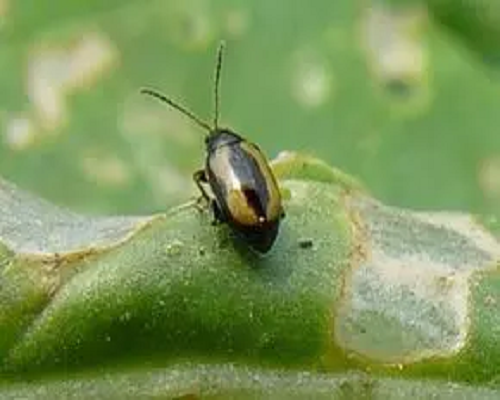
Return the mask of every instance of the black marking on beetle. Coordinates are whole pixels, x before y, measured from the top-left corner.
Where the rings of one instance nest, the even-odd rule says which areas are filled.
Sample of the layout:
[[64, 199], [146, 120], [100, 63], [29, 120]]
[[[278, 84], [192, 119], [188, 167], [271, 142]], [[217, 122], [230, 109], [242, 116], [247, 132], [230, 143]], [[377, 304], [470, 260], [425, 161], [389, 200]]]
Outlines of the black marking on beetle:
[[264, 218], [264, 220], [259, 220], [259, 222], [265, 222], [266, 218], [266, 213], [264, 209], [264, 207], [257, 193], [254, 189], [247, 188], [243, 188], [242, 190], [247, 201], [256, 212], [256, 215], [258, 219]]
[[265, 210], [262, 206], [262, 204], [267, 204], [270, 199], [267, 183], [264, 178], [262, 174], [256, 174], [252, 172], [259, 170], [259, 166], [255, 160], [244, 156], [243, 152], [240, 148], [237, 155], [232, 155], [231, 161], [238, 164], [242, 166], [241, 170], [237, 174], [238, 178], [242, 181], [252, 182], [254, 188], [259, 191], [257, 195], [260, 197], [259, 205], [261, 210], [263, 210], [263, 214], [259, 215], [265, 215], [267, 214]]

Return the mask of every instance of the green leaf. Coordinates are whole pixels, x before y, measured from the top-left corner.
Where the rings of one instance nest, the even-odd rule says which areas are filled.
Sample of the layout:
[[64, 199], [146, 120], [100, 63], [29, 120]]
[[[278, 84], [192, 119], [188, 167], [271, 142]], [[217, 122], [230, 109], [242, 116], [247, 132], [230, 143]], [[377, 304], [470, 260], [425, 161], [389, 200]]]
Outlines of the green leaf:
[[[55, 206], [2, 181], [0, 185], [0, 398], [21, 398], [319, 398], [499, 398], [499, 321], [498, 241], [472, 217], [456, 209], [482, 214], [476, 218], [498, 234], [500, 209], [499, 83], [481, 61], [498, 66], [498, 8], [496, 0], [449, 0], [325, 1], [314, 6], [297, 0], [283, 2], [226, 0], [71, 2], [40, 0], [0, 2], [0, 52], [2, 107], [0, 111], [0, 175], [72, 211]], [[207, 119], [211, 118], [213, 56], [220, 38], [228, 40], [222, 83], [222, 121], [272, 154], [291, 147], [316, 157], [288, 152], [272, 165], [280, 178], [288, 214], [273, 252], [263, 259], [255, 257], [223, 227], [212, 227], [210, 217], [190, 203], [164, 212], [194, 194], [190, 174], [204, 162], [202, 134], [183, 117], [137, 94], [144, 85], [158, 88]], [[116, 215], [108, 217], [83, 216], [75, 211]], [[415, 212], [389, 205], [424, 210]], [[145, 216], [118, 217], [119, 213]]]
[[470, 48], [477, 52], [483, 57], [484, 61], [490, 62], [494, 67], [498, 68], [498, 63], [500, 59], [500, 2], [489, 0], [425, 0], [433, 17], [464, 41]]
[[233, 365], [202, 365], [196, 366], [188, 365], [174, 365], [167, 369], [156, 368], [149, 372], [140, 371], [121, 374], [108, 373], [90, 377], [82, 377], [61, 381], [53, 380], [28, 384], [15, 384], [5, 389], [0, 388], [0, 393], [5, 400], [30, 399], [88, 399], [90, 393], [93, 397], [101, 399], [133, 399], [150, 398], [183, 400], [188, 399], [274, 399], [295, 400], [312, 398], [322, 400], [364, 399], [379, 400], [391, 400], [415, 398], [426, 399], [453, 400], [459, 399], [494, 400], [498, 398], [499, 391], [492, 388], [479, 388], [461, 383], [453, 383], [431, 380], [423, 381], [392, 378], [376, 378], [361, 374], [352, 373], [331, 375], [289, 371], [266, 371]]
[[[500, 355], [500, 314], [495, 304], [500, 295], [498, 275], [500, 243], [468, 215], [449, 212], [434, 213], [409, 211], [384, 205], [367, 194], [354, 179], [330, 168], [323, 161], [288, 152], [273, 163], [284, 191], [287, 216], [273, 250], [264, 258], [253, 253], [224, 226], [212, 226], [210, 213], [190, 203], [161, 215], [138, 217], [85, 217], [53, 206], [3, 182], [0, 197], [0, 238], [2, 249], [0, 328], [3, 333], [0, 390], [6, 398], [40, 395], [62, 399], [73, 389], [79, 399], [91, 391], [102, 398], [138, 397], [156, 394], [163, 398], [187, 395], [232, 397], [236, 396], [342, 398], [348, 394], [379, 398], [393, 386], [401, 399], [422, 385], [430, 395], [445, 398], [462, 387], [456, 386], [450, 393], [448, 385], [468, 381], [478, 389], [466, 389], [480, 398], [493, 398], [498, 388], [485, 389], [482, 384], [498, 376]], [[436, 384], [425, 385], [418, 377], [437, 378]]]
[[380, 198], [391, 203], [412, 208], [465, 210], [486, 215], [500, 215], [499, 164], [500, 145], [499, 84], [466, 46], [480, 50], [490, 46], [494, 57], [497, 24], [495, 0], [467, 1], [422, 0], [374, 1], [323, 1], [316, 8], [298, 0], [284, 2], [219, 0], [208, 3], [204, 0], [175, 1], [124, 1], [79, 3], [50, 0], [38, 0], [36, 8], [28, 1], [12, 1], [1, 12], [2, 45], [0, 55], [2, 97], [0, 153], [0, 174], [58, 204], [91, 213], [152, 213], [179, 204], [196, 192], [190, 175], [204, 163], [203, 133], [181, 115], [139, 94], [140, 87], [152, 86], [180, 101], [205, 119], [211, 119], [215, 51], [220, 38], [228, 41], [222, 77], [221, 121], [261, 146], [272, 157], [282, 149], [299, 149], [357, 176]]

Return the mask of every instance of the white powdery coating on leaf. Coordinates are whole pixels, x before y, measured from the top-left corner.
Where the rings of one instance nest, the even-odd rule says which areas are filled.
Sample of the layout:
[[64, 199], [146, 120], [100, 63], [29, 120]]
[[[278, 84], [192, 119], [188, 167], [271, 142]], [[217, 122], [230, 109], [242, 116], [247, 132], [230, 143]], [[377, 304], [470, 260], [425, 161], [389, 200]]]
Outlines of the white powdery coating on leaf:
[[24, 191], [5, 181], [0, 180], [0, 205], [2, 209], [0, 213], [0, 242], [18, 254], [31, 256], [36, 255], [43, 256], [56, 254], [61, 255], [75, 252], [94, 251], [117, 245], [123, 242], [158, 216], [152, 216], [136, 217], [132, 216], [122, 217], [102, 217], [84, 216], [51, 204]]
[[417, 212], [413, 216], [425, 223], [434, 225], [444, 229], [454, 230], [461, 233], [469, 241], [480, 250], [492, 256], [496, 259], [500, 259], [500, 247], [499, 243], [494, 236], [487, 232], [482, 226], [477, 223], [471, 215], [455, 212], [442, 212], [436, 213]]
[[471, 275], [476, 272], [494, 269], [500, 256], [500, 246], [493, 236], [477, 225], [470, 216], [456, 213], [433, 213], [411, 212], [385, 206], [367, 199], [358, 199], [352, 203], [353, 212], [359, 213], [362, 226], [357, 229], [363, 243], [364, 251], [363, 257], [347, 279], [344, 294], [335, 317], [335, 339], [340, 346], [349, 351], [378, 362], [396, 364], [416, 362], [429, 357], [449, 357], [464, 348], [469, 328], [469, 287]]
[[[310, 191], [308, 183], [306, 181], [294, 180], [293, 181], [293, 197], [295, 202], [305, 202], [309, 201], [311, 194], [310, 196]], [[286, 183], [290, 184], [290, 180]]]

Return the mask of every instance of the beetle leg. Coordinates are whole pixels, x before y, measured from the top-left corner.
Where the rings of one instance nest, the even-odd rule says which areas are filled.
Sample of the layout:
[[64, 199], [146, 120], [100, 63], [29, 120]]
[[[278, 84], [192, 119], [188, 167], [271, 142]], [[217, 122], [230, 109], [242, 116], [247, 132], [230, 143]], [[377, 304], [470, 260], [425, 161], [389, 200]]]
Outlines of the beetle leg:
[[211, 204], [212, 211], [214, 216], [214, 220], [212, 221], [212, 225], [217, 225], [226, 222], [226, 219], [225, 219], [223, 214], [216, 202], [215, 200], [212, 200], [210, 206]]
[[202, 169], [197, 171], [193, 175], [193, 179], [200, 191], [202, 195], [199, 199], [199, 201], [204, 200], [209, 204], [212, 210], [214, 218], [211, 225], [217, 225], [217, 224], [225, 222], [225, 219], [222, 213], [215, 200], [212, 199], [211, 200], [202, 184], [208, 184], [208, 181], [205, 170]]
[[208, 183], [208, 180], [206, 175], [205, 170], [202, 169], [197, 171], [193, 174], [193, 179], [194, 181], [201, 193], [203, 198], [208, 202], [210, 202], [210, 199], [205, 189], [202, 184], [204, 183]]
[[206, 211], [207, 207], [207, 204], [203, 196], [198, 196], [194, 205], [196, 209], [200, 212], [202, 212]]
[[198, 197], [196, 201], [195, 207], [201, 212], [205, 211], [207, 205], [210, 205], [211, 201], [204, 187], [203, 188], [203, 183], [207, 183], [206, 173], [203, 169], [196, 171], [193, 175], [193, 179], [201, 194], [202, 195]]

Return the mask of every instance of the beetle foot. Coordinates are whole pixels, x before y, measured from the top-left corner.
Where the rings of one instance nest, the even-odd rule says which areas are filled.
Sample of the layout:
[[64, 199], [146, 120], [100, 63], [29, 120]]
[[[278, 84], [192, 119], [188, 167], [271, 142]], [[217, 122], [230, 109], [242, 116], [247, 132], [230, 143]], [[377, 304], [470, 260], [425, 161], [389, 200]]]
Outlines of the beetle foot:
[[197, 210], [201, 213], [202, 212], [206, 212], [209, 206], [209, 202], [204, 196], [200, 196], [196, 198], [195, 205], [194, 205]]
[[221, 211], [216, 202], [212, 200], [210, 204], [213, 214], [214, 220], [213, 218], [212, 224], [213, 226], [220, 225], [220, 224], [225, 222], [223, 215]]

